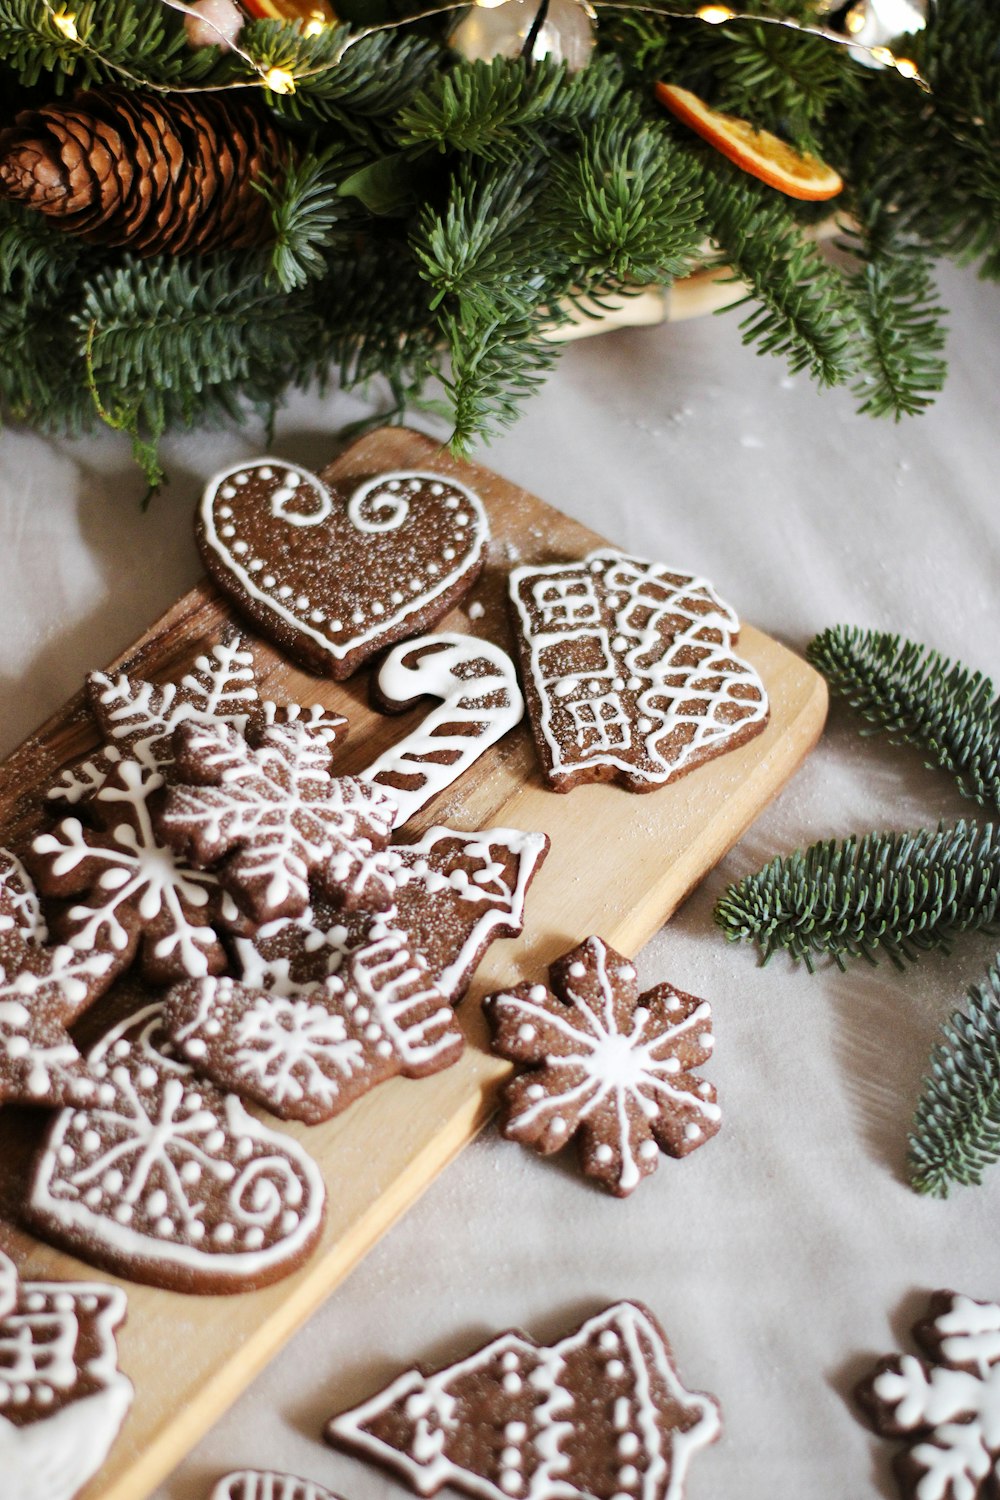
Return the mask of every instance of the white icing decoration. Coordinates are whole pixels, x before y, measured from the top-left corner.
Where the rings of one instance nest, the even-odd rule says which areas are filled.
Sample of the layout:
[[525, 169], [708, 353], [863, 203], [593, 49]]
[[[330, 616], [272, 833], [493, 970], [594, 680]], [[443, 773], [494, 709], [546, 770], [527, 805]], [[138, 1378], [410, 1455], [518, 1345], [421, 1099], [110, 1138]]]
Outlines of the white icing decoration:
[[314, 1482], [270, 1471], [240, 1470], [229, 1474], [220, 1480], [212, 1490], [209, 1500], [338, 1500], [328, 1490]]
[[[333, 499], [328, 490], [315, 475], [304, 476], [296, 470], [288, 469], [285, 473], [280, 487], [272, 492], [270, 499], [271, 514], [286, 521], [296, 527], [311, 527], [323, 523], [333, 511]], [[309, 510], [288, 510], [289, 504], [297, 501], [301, 503], [303, 492], [313, 508]], [[264, 469], [259, 469], [260, 478], [269, 479], [273, 476]]]
[[[121, 1289], [101, 1284], [64, 1282], [24, 1282], [18, 1296], [16, 1271], [9, 1259], [0, 1252], [0, 1281], [11, 1293], [0, 1305], [0, 1486], [12, 1500], [72, 1500], [101, 1466], [130, 1407], [134, 1390], [127, 1378], [118, 1371], [114, 1333], [126, 1314], [126, 1297]], [[40, 1406], [56, 1406], [53, 1411], [18, 1426], [3, 1413], [7, 1403], [22, 1405], [32, 1399]], [[91, 1393], [76, 1398], [72, 1393], [84, 1375]]]
[[909, 1449], [909, 1456], [923, 1471], [913, 1490], [916, 1500], [973, 1500], [986, 1494], [989, 1477], [1000, 1477], [1000, 1305], [978, 1303], [963, 1295], [954, 1295], [949, 1308], [936, 1317], [933, 1328], [940, 1341], [939, 1361], [929, 1368], [912, 1354], [900, 1357], [895, 1367], [882, 1371], [871, 1384], [875, 1398], [884, 1405], [893, 1429], [914, 1430], [928, 1438]]
[[110, 982], [114, 956], [107, 952], [78, 952], [66, 945], [46, 946], [47, 933], [32, 881], [18, 859], [8, 850], [0, 849], [0, 952], [4, 961], [0, 966], [0, 1102], [9, 1097], [24, 1102], [67, 1103], [77, 1090], [87, 1091], [90, 1083], [82, 1076], [81, 1057], [64, 1027]]
[[[61, 1170], [59, 1153], [67, 1138], [91, 1122], [86, 1113], [65, 1109], [55, 1118], [30, 1191], [32, 1212], [73, 1238], [105, 1247], [122, 1262], [157, 1263], [195, 1274], [204, 1273], [239, 1284], [279, 1274], [311, 1244], [322, 1218], [325, 1190], [317, 1166], [292, 1138], [275, 1133], [246, 1113], [236, 1096], [201, 1087], [201, 1093], [192, 1092], [193, 1068], [159, 1048], [163, 1041], [161, 1007], [153, 1004], [126, 1019], [104, 1037], [87, 1059], [92, 1076], [109, 1079], [115, 1097], [93, 1115], [93, 1124], [102, 1131], [103, 1150], [72, 1169]], [[180, 1167], [194, 1161], [205, 1176], [224, 1186], [227, 1219], [218, 1226], [234, 1233], [255, 1225], [267, 1225], [271, 1242], [254, 1249], [213, 1250], [205, 1243], [204, 1191], [181, 1176]], [[144, 1209], [152, 1180], [165, 1192], [176, 1228], [168, 1238], [159, 1238]], [[220, 1156], [226, 1142], [250, 1141], [252, 1156], [241, 1168]], [[282, 1232], [279, 1219], [284, 1208], [294, 1208], [299, 1216], [292, 1232]], [[141, 1089], [136, 1076], [144, 1065], [154, 1070], [155, 1084]], [[84, 1197], [91, 1185], [101, 1185], [104, 1196], [99, 1207], [92, 1206]]]
[[185, 868], [170, 849], [158, 842], [151, 820], [148, 797], [162, 785], [162, 778], [135, 760], [124, 760], [117, 769], [122, 785], [104, 785], [96, 798], [103, 806], [122, 804], [127, 818], [105, 834], [107, 842], [87, 841], [82, 823], [76, 818], [65, 818], [52, 833], [38, 835], [31, 846], [36, 854], [48, 857], [53, 877], [63, 877], [83, 862], [104, 867], [90, 885], [91, 904], [70, 906], [67, 917], [75, 925], [67, 941], [74, 950], [89, 950], [106, 945], [116, 952], [127, 950], [136, 926], [155, 926], [158, 933], [154, 947], [156, 959], [178, 962], [190, 976], [207, 973], [206, 951], [218, 943], [213, 927], [192, 921], [183, 908], [206, 909], [212, 894], [219, 895], [215, 876]]
[[[204, 542], [248, 595], [310, 640], [322, 653], [337, 662], [426, 608], [454, 585], [475, 566], [485, 549], [490, 534], [488, 521], [479, 496], [451, 477], [446, 483], [461, 494], [472, 515], [472, 525], [465, 523], [460, 554], [454, 566], [427, 585], [417, 582], [418, 595], [345, 639], [332, 639], [316, 627], [305, 612], [301, 614], [273, 596], [270, 585], [261, 586], [256, 580], [252, 563], [248, 569], [236, 555], [234, 547], [220, 535], [216, 522], [216, 499], [233, 470], [216, 475], [205, 488], [200, 510]], [[400, 529], [412, 507], [405, 499], [387, 492], [389, 483], [397, 481], [406, 487], [411, 500], [426, 488], [432, 495], [439, 476], [417, 471], [401, 471], [383, 474], [356, 489], [347, 502], [347, 516], [356, 529], [367, 534]], [[300, 468], [301, 484], [315, 487], [316, 493], [330, 495], [318, 477]], [[261, 459], [253, 466], [262, 475], [261, 465], [284, 467], [277, 459]], [[343, 628], [340, 622], [331, 622], [333, 633], [338, 636]], [[296, 520], [293, 525], [318, 524], [315, 518], [307, 522]]]
[[[436, 893], [449, 888], [481, 909], [464, 917], [457, 950], [444, 967], [436, 967], [433, 987], [453, 1005], [460, 997], [463, 978], [497, 928], [509, 929], [515, 936], [522, 930], [528, 885], [548, 845], [544, 834], [495, 827], [470, 835], [439, 825], [430, 828], [415, 844], [394, 846], [384, 853], [385, 869], [400, 890], [418, 888], [431, 904]], [[298, 920], [282, 919], [261, 928], [254, 939], [237, 939], [235, 945], [244, 984], [287, 996], [306, 994], [316, 981], [299, 985], [290, 975], [288, 958], [270, 960], [256, 946], [292, 933], [305, 951], [326, 951], [327, 973], [336, 974], [356, 942], [340, 920], [329, 928], [318, 928], [308, 913]], [[507, 851], [516, 861], [513, 883], [508, 882], [503, 865], [496, 858], [497, 851]], [[378, 938], [380, 923], [368, 925], [364, 940]], [[453, 841], [460, 843], [454, 857], [438, 848]], [[473, 863], [471, 879], [466, 876], [464, 861], [480, 862], [478, 871]]]
[[[330, 1420], [327, 1430], [331, 1440], [402, 1473], [419, 1495], [431, 1495], [447, 1484], [481, 1500], [510, 1500], [501, 1476], [515, 1467], [506, 1461], [497, 1484], [490, 1475], [473, 1472], [449, 1456], [450, 1441], [459, 1426], [464, 1395], [474, 1386], [479, 1392], [501, 1355], [512, 1352], [522, 1373], [509, 1395], [518, 1397], [526, 1375], [533, 1392], [532, 1429], [517, 1439], [523, 1446], [524, 1500], [580, 1500], [603, 1492], [604, 1470], [591, 1474], [573, 1476], [563, 1447], [573, 1430], [574, 1394], [562, 1384], [568, 1360], [580, 1350], [593, 1346], [602, 1330], [612, 1327], [620, 1337], [632, 1378], [632, 1395], [615, 1401], [613, 1430], [630, 1430], [640, 1442], [646, 1464], [637, 1474], [633, 1500], [680, 1500], [692, 1455], [718, 1438], [720, 1427], [719, 1411], [710, 1397], [686, 1390], [677, 1375], [659, 1329], [643, 1309], [624, 1301], [589, 1320], [573, 1334], [550, 1347], [540, 1347], [518, 1334], [506, 1333], [468, 1357], [430, 1376], [410, 1369], [367, 1402]], [[407, 1451], [394, 1447], [371, 1431], [381, 1415], [390, 1409], [400, 1412], [415, 1425]], [[665, 1390], [667, 1402], [683, 1411], [683, 1427], [666, 1425], [654, 1394], [652, 1376]], [[496, 1426], [508, 1437], [502, 1396], [497, 1402]], [[595, 1404], [594, 1421], [601, 1408]]]
[[[734, 653], [731, 645], [739, 629], [739, 620], [706, 580], [606, 549], [570, 564], [520, 567], [510, 574], [510, 592], [529, 653], [529, 671], [538, 694], [537, 728], [546, 747], [552, 776], [557, 780], [590, 765], [615, 767], [632, 779], [658, 785], [682, 772], [693, 758], [722, 749], [727, 739], [767, 719], [767, 695], [755, 668]], [[566, 643], [603, 662], [602, 671], [566, 672], [559, 666]], [[600, 605], [599, 589], [615, 597], [614, 628], [610, 633]], [[659, 631], [669, 617], [679, 617], [688, 622], [666, 646]], [[691, 731], [690, 741], [664, 752], [660, 747], [681, 726]], [[727, 723], [721, 712], [736, 704], [742, 713], [736, 724]], [[636, 695], [634, 706], [620, 696], [622, 678]], [[694, 653], [697, 665], [679, 659]]]
[[199, 859], [203, 850], [209, 864], [230, 853], [229, 870], [253, 895], [253, 905], [266, 914], [307, 907], [310, 873], [334, 890], [341, 886], [357, 898], [370, 883], [387, 884], [373, 851], [373, 839], [385, 844], [395, 808], [389, 796], [353, 777], [334, 777], [329, 768], [329, 736], [325, 725], [296, 719], [268, 726], [256, 750], [225, 724], [187, 726], [186, 751], [200, 758], [214, 785], [174, 784], [161, 814], [160, 827], [190, 840]]
[[[494, 1002], [496, 1020], [516, 1025], [533, 1022], [542, 1036], [554, 1033], [561, 1039], [559, 1053], [546, 1053], [542, 1062], [549, 1083], [566, 1073], [566, 1085], [546, 1091], [509, 1115], [504, 1131], [513, 1137], [534, 1140], [548, 1132], [562, 1136], [568, 1129], [563, 1111], [572, 1110], [575, 1127], [600, 1112], [601, 1130], [613, 1125], [619, 1162], [615, 1181], [622, 1192], [631, 1191], [641, 1180], [640, 1160], [653, 1161], [658, 1151], [649, 1133], [656, 1133], [658, 1119], [665, 1114], [694, 1115], [714, 1126], [722, 1116], [717, 1104], [704, 1097], [694, 1082], [678, 1083], [672, 1063], [676, 1049], [693, 1029], [703, 1027], [711, 1008], [702, 1001], [686, 1016], [647, 1034], [650, 1010], [639, 1004], [631, 1012], [628, 1031], [619, 1029], [607, 945], [594, 936], [583, 945], [601, 997], [597, 1009], [567, 983], [564, 990], [567, 1003], [548, 1004], [511, 992], [497, 995]], [[577, 960], [567, 972], [579, 980], [588, 967]], [[644, 1131], [632, 1117], [648, 1122]]]
[[[398, 806], [395, 826], [401, 826], [431, 799], [452, 783], [492, 745], [521, 721], [525, 706], [512, 660], [500, 647], [473, 637], [442, 633], [403, 643], [390, 653], [380, 668], [377, 681], [379, 692], [390, 702], [402, 704], [427, 696], [443, 700], [410, 734], [379, 757], [361, 775], [363, 779], [385, 785]], [[404, 780], [403, 789], [392, 784], [394, 775]], [[463, 726], [465, 732], [446, 732], [451, 725]], [[436, 758], [444, 755], [453, 757], [447, 764]], [[497, 697], [497, 704], [486, 704], [489, 697]]]

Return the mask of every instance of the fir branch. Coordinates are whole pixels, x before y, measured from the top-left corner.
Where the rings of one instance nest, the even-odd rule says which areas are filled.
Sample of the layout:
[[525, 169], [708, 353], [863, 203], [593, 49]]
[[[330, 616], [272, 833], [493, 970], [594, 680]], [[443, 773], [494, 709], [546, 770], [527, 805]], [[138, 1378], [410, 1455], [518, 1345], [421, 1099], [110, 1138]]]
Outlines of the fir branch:
[[731, 941], [756, 941], [764, 963], [781, 948], [811, 969], [814, 954], [829, 954], [842, 969], [846, 959], [864, 958], [874, 964], [882, 952], [898, 967], [933, 949], [949, 950], [952, 936], [966, 929], [994, 930], [1000, 913], [1000, 828], [961, 822], [953, 828], [901, 833], [874, 833], [841, 841], [828, 840], [771, 862], [758, 872], [729, 887], [715, 909], [716, 920]]
[[833, 691], [848, 701], [873, 728], [867, 733], [886, 732], [892, 742], [918, 745], [927, 755], [927, 766], [943, 768], [955, 778], [959, 791], [982, 805], [1000, 809], [1000, 699], [994, 697], [994, 683], [982, 673], [951, 662], [925, 646], [888, 633], [839, 626], [820, 633], [809, 645], [806, 655], [828, 680]]
[[547, 193], [548, 211], [558, 229], [559, 254], [569, 263], [571, 280], [578, 286], [629, 281], [640, 284], [670, 281], [687, 270], [701, 240], [700, 218], [702, 205], [696, 174], [689, 157], [677, 151], [667, 133], [658, 126], [611, 117], [584, 135], [577, 150], [556, 161]]
[[44, 217], [12, 204], [0, 202], [0, 296], [12, 298], [24, 304], [35, 303], [42, 306], [63, 296], [74, 278], [74, 273], [87, 254], [86, 248], [80, 240], [61, 232], [47, 223]]
[[458, 150], [490, 161], [509, 160], [527, 141], [539, 142], [541, 128], [555, 123], [558, 95], [567, 91], [569, 80], [565, 68], [544, 58], [530, 67], [525, 59], [459, 62], [448, 72], [439, 75], [400, 112], [395, 123], [395, 134], [402, 147], [433, 146], [439, 151]]
[[181, 16], [156, 0], [79, 0], [72, 7], [78, 40], [67, 38], [54, 23], [54, 8], [38, 0], [0, 0], [0, 61], [6, 62], [26, 87], [45, 81], [58, 96], [69, 87], [86, 87], [101, 81], [112, 81], [127, 87], [132, 79], [118, 71], [123, 68], [134, 78], [161, 83], [192, 83], [205, 81], [217, 66], [220, 55], [212, 48], [192, 50], [187, 44]]
[[528, 156], [513, 166], [489, 166], [476, 173], [464, 164], [454, 179], [444, 213], [428, 206], [423, 212], [411, 246], [431, 290], [430, 308], [435, 311], [447, 298], [459, 304], [466, 327], [474, 317], [488, 328], [513, 307], [518, 315], [529, 315], [542, 296], [539, 284], [550, 256], [546, 253], [550, 238], [535, 208], [543, 182], [538, 159]]
[[1000, 954], [987, 973], [986, 984], [970, 987], [968, 1015], [958, 1012], [942, 1028], [943, 1040], [934, 1047], [909, 1139], [908, 1164], [910, 1183], [918, 1193], [945, 1199], [952, 1185], [979, 1186], [984, 1170], [1000, 1159]]
[[[245, 402], [267, 410], [276, 393], [294, 381], [305, 382], [324, 366], [328, 350], [317, 336], [305, 294], [284, 294], [268, 285], [263, 274], [233, 278], [224, 257], [208, 269], [203, 262], [166, 257], [142, 262], [130, 261], [101, 273], [86, 284], [80, 307], [71, 320], [78, 338], [77, 365], [84, 359], [96, 407], [110, 424], [129, 433], [138, 451], [150, 452], [169, 425], [187, 426], [224, 417], [239, 419]], [[153, 459], [142, 458], [148, 475], [154, 471]]]
[[751, 183], [728, 162], [703, 159], [703, 193], [711, 232], [727, 261], [752, 290], [746, 301], [757, 300], [761, 305], [740, 323], [744, 343], [756, 345], [759, 352], [783, 355], [795, 373], [806, 368], [820, 385], [832, 385], [848, 381], [856, 370], [851, 346], [859, 329], [855, 301], [843, 277], [826, 264], [816, 246], [806, 240], [787, 207], [766, 196], [771, 190]]
[[342, 182], [358, 164], [359, 156], [338, 143], [321, 151], [312, 149], [288, 167], [277, 181], [265, 180], [259, 184], [269, 201], [274, 225], [274, 239], [269, 251], [270, 273], [282, 291], [292, 291], [325, 274], [330, 250], [336, 243], [335, 227], [340, 219], [349, 219], [349, 212], [340, 193]]
[[443, 382], [451, 398], [453, 413], [452, 447], [459, 455], [467, 452], [473, 440], [497, 428], [512, 425], [517, 418], [522, 404], [543, 382], [558, 357], [559, 346], [545, 340], [541, 327], [530, 315], [511, 314], [488, 324], [472, 315], [463, 320], [451, 315], [441, 319], [450, 352], [451, 376]]
[[241, 48], [262, 68], [278, 67], [289, 71], [297, 78], [295, 92], [274, 97], [273, 106], [278, 114], [289, 118], [335, 122], [350, 134], [356, 133], [356, 122], [384, 121], [401, 110], [426, 82], [441, 54], [437, 45], [413, 33], [378, 32], [351, 41], [349, 27], [330, 27], [309, 37], [294, 27], [278, 21], [259, 21], [245, 27], [240, 38]]
[[696, 50], [689, 50], [684, 74], [673, 79], [701, 94], [714, 108], [741, 116], [761, 128], [779, 131], [801, 147], [818, 150], [817, 127], [831, 108], [848, 108], [852, 97], [860, 92], [856, 67], [844, 49], [833, 47], [815, 37], [780, 28], [743, 23], [711, 28]]
[[853, 387], [862, 414], [900, 417], [919, 413], [931, 405], [935, 394], [943, 388], [947, 367], [940, 354], [945, 342], [942, 315], [928, 257], [902, 253], [891, 257], [872, 258], [853, 276], [864, 339], [864, 372]]

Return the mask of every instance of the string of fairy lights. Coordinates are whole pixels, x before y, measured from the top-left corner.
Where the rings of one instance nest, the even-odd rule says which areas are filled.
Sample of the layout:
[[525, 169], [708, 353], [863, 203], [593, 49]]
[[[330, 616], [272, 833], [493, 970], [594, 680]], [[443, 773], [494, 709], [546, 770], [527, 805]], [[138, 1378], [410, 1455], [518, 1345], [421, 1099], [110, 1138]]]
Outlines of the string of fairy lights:
[[[106, 57], [80, 33], [76, 13], [45, 0], [42, 5], [56, 31], [67, 41], [81, 48], [103, 67], [138, 86], [162, 93], [216, 92], [259, 87], [274, 95], [291, 95], [300, 83], [324, 74], [337, 67], [350, 47], [367, 38], [470, 7], [469, 0], [449, 0], [400, 19], [357, 29], [344, 37], [333, 57], [294, 72], [285, 67], [262, 64], [184, 0], [160, 0], [166, 7], [196, 18], [216, 32], [254, 76], [217, 83], [187, 85], [159, 82], [139, 77], [122, 64]], [[844, 34], [825, 26], [801, 22], [789, 17], [776, 17], [737, 11], [724, 4], [705, 3], [693, 11], [683, 11], [635, 0], [580, 0], [588, 9], [621, 11], [714, 26], [747, 23], [790, 30], [850, 49], [854, 55], [865, 54], [876, 64], [893, 70], [928, 93], [931, 88], [911, 58], [897, 55], [886, 45], [863, 45], [856, 37], [863, 24], [859, 7], [847, 13]], [[301, 23], [301, 33], [312, 37], [337, 24], [318, 12]], [[507, 0], [473, 0], [481, 9], [493, 9]]]

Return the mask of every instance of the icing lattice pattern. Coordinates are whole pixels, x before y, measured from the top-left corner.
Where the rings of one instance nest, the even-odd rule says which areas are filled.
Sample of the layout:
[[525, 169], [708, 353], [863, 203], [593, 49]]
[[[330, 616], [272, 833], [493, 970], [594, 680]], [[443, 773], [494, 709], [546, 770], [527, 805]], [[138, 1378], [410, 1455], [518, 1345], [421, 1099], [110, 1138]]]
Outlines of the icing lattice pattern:
[[530, 687], [528, 707], [552, 783], [614, 776], [634, 790], [644, 790], [675, 777], [762, 730], [768, 718], [768, 698], [756, 670], [732, 650], [739, 631], [739, 619], [706, 580], [602, 548], [576, 563], [515, 569], [510, 576], [510, 590], [521, 635], [520, 644]]

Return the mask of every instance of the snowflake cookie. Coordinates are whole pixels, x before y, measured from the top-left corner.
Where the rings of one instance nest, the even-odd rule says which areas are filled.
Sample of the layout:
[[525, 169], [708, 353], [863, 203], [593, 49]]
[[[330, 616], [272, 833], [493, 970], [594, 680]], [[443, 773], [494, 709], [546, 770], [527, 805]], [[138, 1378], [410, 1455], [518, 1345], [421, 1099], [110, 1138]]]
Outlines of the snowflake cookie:
[[686, 1390], [676, 1372], [666, 1337], [649, 1310], [627, 1300], [610, 1307], [552, 1346], [541, 1346], [517, 1331], [503, 1333], [469, 1357], [436, 1372], [412, 1368], [367, 1402], [330, 1420], [324, 1435], [331, 1444], [388, 1467], [420, 1495], [430, 1496], [447, 1484], [481, 1500], [667, 1500], [680, 1500], [692, 1455], [717, 1440], [721, 1427], [718, 1405], [711, 1396]]
[[391, 904], [392, 887], [376, 855], [388, 844], [396, 807], [388, 794], [354, 777], [335, 777], [330, 770], [329, 732], [324, 724], [298, 719], [266, 727], [254, 748], [228, 724], [181, 724], [174, 734], [175, 774], [156, 822], [163, 839], [199, 867], [217, 866], [219, 880], [256, 922], [301, 915], [308, 905], [310, 877], [333, 902], [380, 911]]
[[408, 951], [404, 934], [378, 922], [372, 926], [368, 942], [350, 953], [340, 973], [298, 996], [287, 997], [222, 978], [193, 981], [171, 990], [164, 1005], [164, 1021], [177, 1048], [200, 1072], [282, 1117], [316, 1124], [342, 1112], [351, 1102], [391, 1076], [421, 1077], [449, 1066], [462, 1054], [463, 1036], [450, 1006], [431, 985], [424, 965]]
[[931, 1298], [928, 1317], [914, 1327], [914, 1337], [927, 1356], [926, 1360], [910, 1354], [886, 1357], [856, 1389], [857, 1400], [880, 1435], [909, 1441], [893, 1461], [902, 1494], [910, 1500], [992, 1500], [1000, 1486], [1000, 1304], [977, 1301], [950, 1291], [938, 1291]]
[[240, 1470], [224, 1476], [212, 1490], [209, 1500], [341, 1500], [338, 1496], [314, 1482], [270, 1471]]
[[19, 1281], [14, 1264], [0, 1251], [0, 1493], [12, 1500], [72, 1500], [101, 1466], [129, 1410], [133, 1395], [132, 1383], [118, 1371], [115, 1332], [126, 1316], [126, 1296], [120, 1288], [93, 1283]]
[[518, 567], [510, 575], [510, 593], [530, 718], [545, 776], [554, 790], [567, 791], [585, 781], [614, 780], [634, 792], [648, 791], [686, 773], [707, 760], [746, 742], [766, 727], [769, 711], [767, 693], [756, 670], [733, 651], [740, 625], [734, 610], [720, 599], [706, 579], [603, 548], [573, 563]]
[[325, 1196], [322, 1179], [312, 1160], [293, 1139], [273, 1132], [246, 1113], [236, 1096], [219, 1091], [174, 1054], [164, 1031], [159, 1004], [136, 1012], [108, 1033], [86, 1059], [97, 1090], [94, 1102], [61, 1111], [53, 1121], [35, 1169], [26, 1212], [35, 1229], [87, 1260], [131, 1279], [186, 1292], [219, 1293], [249, 1290], [271, 1283], [294, 1270], [312, 1250], [320, 1233]]
[[34, 838], [26, 858], [42, 895], [63, 899], [82, 896], [84, 900], [67, 905], [60, 918], [57, 932], [74, 951], [109, 950], [123, 967], [138, 953], [143, 975], [153, 984], [223, 970], [228, 962], [213, 923], [235, 919], [236, 909], [214, 875], [184, 867], [173, 851], [159, 839], [154, 828], [151, 801], [162, 787], [162, 776], [133, 759], [121, 760], [87, 803], [88, 825], [71, 816]]
[[85, 1099], [93, 1089], [79, 1052], [65, 1028], [109, 986], [118, 966], [111, 951], [77, 951], [66, 945], [47, 945], [47, 932], [31, 880], [16, 857], [6, 849], [0, 849], [0, 1104], [7, 1101], [57, 1106]]
[[234, 945], [245, 985], [287, 996], [302, 995], [323, 984], [327, 976], [339, 972], [348, 954], [368, 944], [378, 926], [387, 924], [402, 934], [406, 948], [426, 967], [428, 981], [449, 1004], [458, 1004], [489, 945], [498, 938], [518, 936], [523, 929], [526, 893], [548, 850], [550, 840], [543, 834], [495, 827], [472, 835], [436, 825], [414, 843], [394, 846], [385, 851], [384, 866], [393, 886], [392, 910], [375, 916], [366, 911], [337, 911], [318, 897], [302, 918], [267, 923], [250, 938], [238, 937]]
[[550, 966], [551, 993], [544, 985], [528, 983], [485, 997], [483, 1005], [494, 1031], [493, 1051], [527, 1068], [506, 1085], [501, 1104], [501, 1130], [507, 1138], [528, 1144], [544, 1155], [556, 1152], [576, 1134], [583, 1169], [615, 1195], [626, 1196], [657, 1166], [661, 1149], [676, 1158], [691, 1153], [719, 1130], [720, 1114], [713, 1086], [692, 1072], [712, 1055], [713, 1039], [709, 1004], [663, 983], [639, 996], [634, 965], [593, 936]]

